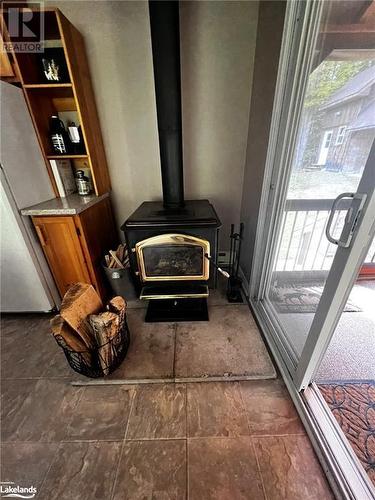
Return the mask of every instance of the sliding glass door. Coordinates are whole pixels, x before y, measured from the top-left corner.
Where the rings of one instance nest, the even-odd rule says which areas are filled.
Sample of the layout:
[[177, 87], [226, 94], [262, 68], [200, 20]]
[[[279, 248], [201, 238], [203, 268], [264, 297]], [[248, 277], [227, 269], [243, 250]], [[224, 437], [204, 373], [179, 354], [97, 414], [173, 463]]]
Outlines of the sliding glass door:
[[315, 440], [316, 449], [322, 451], [340, 489], [349, 498], [372, 499], [371, 489], [325, 402], [313, 382], [343, 311], [352, 306], [348, 295], [359, 277], [373, 273], [375, 222], [375, 32], [373, 21], [375, 2], [347, 2], [307, 0], [303, 2], [288, 2], [276, 89], [249, 293], [251, 304], [291, 394], [310, 434]]
[[[271, 328], [273, 339], [298, 389], [306, 386], [320, 359], [346, 300], [349, 289], [369, 248], [375, 228], [371, 226], [371, 218], [375, 219], [374, 204], [375, 162], [374, 154], [375, 122], [375, 30], [368, 31], [365, 6], [349, 9], [341, 2], [292, 2], [288, 5], [279, 76], [267, 163], [267, 171], [262, 202], [263, 209], [253, 265], [251, 295], [255, 308], [259, 310]], [[354, 24], [360, 34], [353, 36]]]

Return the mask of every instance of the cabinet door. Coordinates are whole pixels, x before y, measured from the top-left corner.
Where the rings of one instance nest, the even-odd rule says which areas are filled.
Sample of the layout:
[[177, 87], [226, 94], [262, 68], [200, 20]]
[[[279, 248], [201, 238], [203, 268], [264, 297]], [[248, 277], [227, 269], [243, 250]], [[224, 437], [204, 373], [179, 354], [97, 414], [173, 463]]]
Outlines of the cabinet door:
[[102, 267], [102, 261], [104, 254], [108, 253], [108, 249], [115, 249], [119, 243], [114, 224], [110, 201], [107, 197], [75, 217], [75, 223], [80, 232], [80, 241], [88, 266], [93, 285], [104, 300], [108, 294], [108, 285]]
[[63, 296], [69, 287], [76, 282], [82, 282], [91, 283], [85, 259], [82, 251], [73, 217], [34, 217], [33, 222], [36, 230], [60, 293]]

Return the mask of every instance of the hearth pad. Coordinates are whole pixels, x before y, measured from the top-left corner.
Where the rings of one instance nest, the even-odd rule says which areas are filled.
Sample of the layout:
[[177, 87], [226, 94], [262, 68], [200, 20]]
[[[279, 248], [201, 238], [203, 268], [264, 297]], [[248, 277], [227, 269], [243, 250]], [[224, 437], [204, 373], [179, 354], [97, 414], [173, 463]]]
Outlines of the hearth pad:
[[145, 319], [146, 322], [172, 322], [195, 321], [208, 321], [209, 318], [206, 298], [185, 298], [183, 299], [158, 299], [150, 300], [146, 314]]

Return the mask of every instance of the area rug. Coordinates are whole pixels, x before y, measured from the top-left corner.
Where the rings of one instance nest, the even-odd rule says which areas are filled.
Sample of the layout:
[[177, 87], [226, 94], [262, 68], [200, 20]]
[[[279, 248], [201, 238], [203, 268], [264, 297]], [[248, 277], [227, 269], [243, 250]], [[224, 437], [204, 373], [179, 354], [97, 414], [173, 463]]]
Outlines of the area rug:
[[[315, 313], [317, 309], [324, 287], [323, 285], [309, 284], [303, 284], [305, 285], [288, 283], [282, 286], [272, 286], [270, 290], [269, 297], [278, 313]], [[351, 301], [347, 301], [344, 312], [360, 312], [361, 310], [358, 306], [354, 305]]]
[[361, 383], [343, 383], [341, 382], [319, 385], [319, 388], [325, 400], [328, 404], [356, 454], [374, 485], [375, 487], [375, 381]]

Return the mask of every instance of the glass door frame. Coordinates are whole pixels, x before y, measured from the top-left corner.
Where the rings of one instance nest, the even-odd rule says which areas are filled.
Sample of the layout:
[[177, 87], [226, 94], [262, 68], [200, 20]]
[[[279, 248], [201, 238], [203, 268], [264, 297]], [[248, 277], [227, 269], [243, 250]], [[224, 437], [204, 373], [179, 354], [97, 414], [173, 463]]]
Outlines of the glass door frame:
[[[308, 0], [301, 2], [288, 1], [286, 13], [267, 155], [249, 288], [249, 302], [282, 374], [292, 398], [298, 410], [313, 444], [333, 486], [346, 498], [373, 499], [372, 487], [366, 473], [359, 465], [358, 459], [343, 437], [332, 415], [313, 382], [313, 376], [323, 357], [352, 287], [375, 230], [375, 198], [374, 194], [367, 199], [350, 248], [338, 248], [327, 282], [304, 348], [299, 360], [293, 351], [275, 315], [264, 299], [272, 271], [273, 258], [278, 242], [274, 235], [278, 233], [277, 228], [281, 226], [284, 204], [291, 168], [293, 151], [296, 140], [305, 92], [312, 62], [316, 40], [323, 13], [323, 2]], [[375, 165], [375, 148], [373, 144], [370, 156]], [[361, 180], [360, 187], [364, 185], [365, 178]]]
[[272, 336], [290, 373], [295, 372], [298, 360], [286, 335], [282, 333], [282, 328], [272, 308], [267, 308], [263, 301], [272, 272], [272, 257], [275, 253], [278, 242], [274, 237], [282, 223], [283, 207], [290, 174], [293, 149], [298, 133], [299, 118], [301, 114], [304, 94], [313, 57], [313, 53], [322, 14], [322, 3], [309, 0], [301, 2], [288, 1], [287, 5], [273, 109], [263, 185], [262, 191], [249, 290], [250, 300], [259, 311], [264, 321], [270, 325]]

